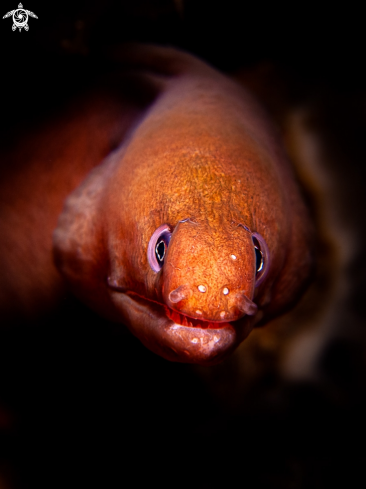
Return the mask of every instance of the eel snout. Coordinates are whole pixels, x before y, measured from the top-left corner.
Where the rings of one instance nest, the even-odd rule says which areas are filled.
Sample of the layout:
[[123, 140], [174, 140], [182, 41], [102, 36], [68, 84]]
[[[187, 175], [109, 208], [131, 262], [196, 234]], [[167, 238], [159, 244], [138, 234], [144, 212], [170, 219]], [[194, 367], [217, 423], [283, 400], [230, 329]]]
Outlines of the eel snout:
[[211, 227], [203, 224], [195, 225], [185, 222], [179, 225], [172, 234], [166, 252], [164, 268], [162, 272], [162, 297], [166, 306], [177, 313], [198, 320], [212, 322], [231, 322], [239, 319], [246, 315], [251, 316], [256, 315], [257, 307], [253, 300], [256, 271], [256, 259], [254, 245], [250, 234], [240, 228], [235, 232], [214, 232]]
[[[222, 322], [234, 321], [246, 315], [254, 315], [257, 311], [257, 307], [255, 303], [247, 297], [245, 291], [241, 290], [230, 290], [229, 287], [211, 287], [200, 284], [197, 287], [184, 284], [171, 291], [168, 295], [167, 305], [174, 311], [192, 318], [205, 321]], [[200, 294], [206, 294], [206, 296], [201, 298]]]

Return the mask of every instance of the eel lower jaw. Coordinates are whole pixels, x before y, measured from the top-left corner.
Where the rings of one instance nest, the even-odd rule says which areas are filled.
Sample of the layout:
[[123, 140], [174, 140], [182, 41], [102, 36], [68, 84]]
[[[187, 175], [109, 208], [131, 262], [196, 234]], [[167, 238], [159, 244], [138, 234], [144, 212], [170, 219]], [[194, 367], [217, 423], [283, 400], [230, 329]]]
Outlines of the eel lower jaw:
[[253, 317], [246, 316], [237, 321], [231, 322], [211, 322], [193, 319], [173, 311], [166, 306], [130, 292], [123, 293], [119, 292], [112, 292], [112, 300], [116, 307], [120, 310], [123, 321], [134, 335], [148, 348], [166, 359], [172, 361], [205, 365], [212, 365], [220, 362], [234, 350], [252, 330], [254, 323]]

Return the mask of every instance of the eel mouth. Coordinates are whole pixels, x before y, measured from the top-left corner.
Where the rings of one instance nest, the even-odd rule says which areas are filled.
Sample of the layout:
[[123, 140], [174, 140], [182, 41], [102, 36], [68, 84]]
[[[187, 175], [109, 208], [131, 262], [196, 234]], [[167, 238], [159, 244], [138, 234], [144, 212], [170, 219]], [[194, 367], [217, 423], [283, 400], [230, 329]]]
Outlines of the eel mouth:
[[176, 324], [188, 327], [192, 327], [204, 329], [218, 329], [229, 326], [232, 323], [223, 321], [211, 321], [193, 318], [183, 314], [175, 311], [169, 308], [168, 306], [164, 305], [166, 315], [170, 319]]
[[213, 365], [220, 362], [233, 351], [250, 332], [253, 327], [253, 317], [247, 316], [232, 322], [224, 322], [204, 321], [200, 319], [195, 319], [174, 311], [165, 305], [148, 299], [130, 291], [114, 293], [112, 300], [120, 311], [124, 322], [130, 330], [147, 348], [168, 360], [177, 362], [190, 363], [195, 363], [203, 365]]

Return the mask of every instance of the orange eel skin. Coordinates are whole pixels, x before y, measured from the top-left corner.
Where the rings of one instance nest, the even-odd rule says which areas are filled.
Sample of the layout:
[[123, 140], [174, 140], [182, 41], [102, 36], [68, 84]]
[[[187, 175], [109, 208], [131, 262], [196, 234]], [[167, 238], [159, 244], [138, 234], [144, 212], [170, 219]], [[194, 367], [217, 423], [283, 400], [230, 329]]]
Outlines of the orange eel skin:
[[1, 186], [3, 198], [1, 217], [3, 273], [1, 284], [2, 310], [11, 318], [15, 310], [27, 317], [36, 317], [44, 309], [56, 307], [67, 288], [102, 316], [123, 324], [151, 350], [169, 360], [211, 365], [220, 361], [234, 350], [253, 328], [284, 312], [298, 300], [311, 275], [313, 228], [299, 188], [276, 132], [262, 109], [245, 89], [193, 56], [171, 48], [130, 44], [112, 54], [118, 70], [61, 110], [58, 116], [35, 127], [19, 146], [1, 152], [7, 163], [6, 184]]

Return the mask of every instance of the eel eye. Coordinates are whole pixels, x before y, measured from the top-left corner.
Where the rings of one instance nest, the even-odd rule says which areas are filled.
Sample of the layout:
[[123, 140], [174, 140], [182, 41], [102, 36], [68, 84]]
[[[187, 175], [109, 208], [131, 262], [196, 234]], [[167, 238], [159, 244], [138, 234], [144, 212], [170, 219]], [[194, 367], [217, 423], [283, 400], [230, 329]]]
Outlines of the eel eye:
[[259, 246], [258, 246], [255, 243], [256, 266], [256, 274], [260, 273], [262, 271], [263, 267], [263, 256], [261, 251], [260, 250]]
[[159, 226], [152, 235], [150, 239], [147, 252], [147, 256], [149, 264], [152, 270], [156, 272], [160, 271], [164, 263], [166, 253], [169, 243], [171, 235], [171, 231], [169, 225], [164, 224]]
[[164, 240], [165, 239], [160, 239], [155, 248], [155, 255], [157, 259], [158, 263], [162, 265], [164, 261], [165, 254], [167, 246]]
[[254, 246], [255, 255], [256, 261], [256, 287], [262, 282], [266, 275], [268, 271], [269, 259], [269, 255], [268, 248], [265, 241], [261, 235], [257, 233], [252, 233], [252, 239]]

